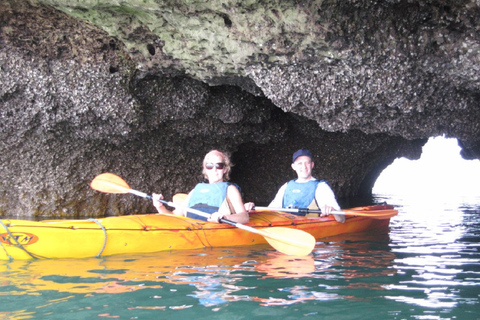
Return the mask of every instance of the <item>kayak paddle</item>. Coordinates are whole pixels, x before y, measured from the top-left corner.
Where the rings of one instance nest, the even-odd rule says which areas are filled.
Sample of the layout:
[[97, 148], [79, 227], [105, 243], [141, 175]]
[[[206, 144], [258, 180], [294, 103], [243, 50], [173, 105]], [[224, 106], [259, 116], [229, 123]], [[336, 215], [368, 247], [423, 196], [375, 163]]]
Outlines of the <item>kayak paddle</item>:
[[[368, 217], [374, 219], [388, 219], [398, 214], [398, 210], [351, 210], [346, 209], [339, 211], [335, 210], [330, 213], [337, 215], [354, 216], [363, 216]], [[281, 208], [259, 207], [255, 206], [254, 210], [259, 212], [264, 211], [277, 211], [291, 213], [300, 213], [304, 214], [311, 213], [320, 213], [323, 211], [314, 209], [302, 208]]]
[[[289, 255], [304, 256], [310, 254], [314, 248], [316, 241], [314, 237], [308, 233], [301, 230], [283, 227], [270, 227], [267, 229], [256, 229], [227, 219], [221, 218], [219, 222], [225, 223], [246, 231], [258, 234], [264, 237], [269, 244], [279, 252]], [[130, 193], [151, 200], [152, 196], [142, 192], [131, 189], [129, 185], [120, 177], [112, 173], [103, 173], [94, 178], [91, 183], [91, 188], [100, 192], [116, 194], [123, 194]], [[173, 202], [169, 202], [164, 200], [160, 200], [162, 203], [175, 208], [179, 207], [189, 212], [208, 218], [210, 215], [204, 212], [194, 209], [184, 207]]]

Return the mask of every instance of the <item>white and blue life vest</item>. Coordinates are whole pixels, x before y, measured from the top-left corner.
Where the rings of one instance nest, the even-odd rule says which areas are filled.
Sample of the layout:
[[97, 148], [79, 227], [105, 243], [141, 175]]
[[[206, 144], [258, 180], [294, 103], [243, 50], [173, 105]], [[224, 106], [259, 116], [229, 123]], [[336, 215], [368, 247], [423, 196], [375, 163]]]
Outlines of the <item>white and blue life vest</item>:
[[[196, 185], [192, 192], [188, 203], [188, 207], [194, 209], [210, 214], [217, 212], [226, 199], [227, 197], [227, 190], [230, 184], [231, 183], [225, 182], [219, 182], [211, 184], [207, 183], [200, 183]], [[187, 217], [192, 218], [198, 220], [207, 221], [207, 218], [187, 211]]]
[[[307, 182], [301, 183], [296, 182], [296, 180], [290, 180], [287, 184], [283, 199], [282, 208], [309, 208], [313, 201], [315, 201], [315, 195], [317, 187], [320, 182], [325, 182], [322, 180], [312, 180]], [[300, 212], [298, 215], [302, 215]], [[302, 214], [305, 215], [305, 213]]]

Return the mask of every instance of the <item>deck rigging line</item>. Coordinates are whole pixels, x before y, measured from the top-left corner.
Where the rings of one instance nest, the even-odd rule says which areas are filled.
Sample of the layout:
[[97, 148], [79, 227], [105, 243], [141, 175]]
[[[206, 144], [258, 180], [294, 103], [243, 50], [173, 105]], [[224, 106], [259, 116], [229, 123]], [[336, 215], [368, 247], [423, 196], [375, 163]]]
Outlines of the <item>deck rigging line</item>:
[[105, 227], [97, 220], [93, 218], [91, 218], [87, 220], [90, 221], [92, 221], [96, 223], [96, 224], [100, 226], [104, 233], [105, 238], [104, 239], [104, 243], [100, 251], [95, 257], [100, 257], [104, 250], [106, 246], [107, 240], [107, 235]]
[[[9, 234], [10, 238], [15, 240], [16, 244], [15, 244], [10, 241], [11, 244], [19, 248], [29, 255], [31, 257], [34, 259], [38, 259], [35, 255], [31, 253], [26, 249], [25, 249], [23, 245], [18, 242], [18, 241], [13, 235], [8, 228], [3, 222], [4, 221], [0, 220], [0, 223], [7, 232]], [[8, 253], [2, 242], [2, 247], [5, 251], [11, 262], [13, 259]]]

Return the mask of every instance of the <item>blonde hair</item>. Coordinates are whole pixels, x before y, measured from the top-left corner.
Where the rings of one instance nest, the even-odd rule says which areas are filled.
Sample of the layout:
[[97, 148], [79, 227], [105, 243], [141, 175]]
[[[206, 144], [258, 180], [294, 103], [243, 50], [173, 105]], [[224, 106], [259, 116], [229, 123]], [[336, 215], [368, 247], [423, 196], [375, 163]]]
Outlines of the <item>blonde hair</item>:
[[210, 150], [205, 156], [203, 160], [202, 171], [203, 176], [207, 179], [208, 179], [205, 166], [207, 162], [207, 159], [209, 155], [214, 154], [219, 155], [222, 159], [222, 161], [225, 165], [225, 169], [226, 169], [224, 173], [223, 178], [224, 181], [228, 181], [230, 178], [230, 174], [232, 166], [233, 166], [230, 159], [230, 155], [227, 153], [222, 152], [217, 150]]

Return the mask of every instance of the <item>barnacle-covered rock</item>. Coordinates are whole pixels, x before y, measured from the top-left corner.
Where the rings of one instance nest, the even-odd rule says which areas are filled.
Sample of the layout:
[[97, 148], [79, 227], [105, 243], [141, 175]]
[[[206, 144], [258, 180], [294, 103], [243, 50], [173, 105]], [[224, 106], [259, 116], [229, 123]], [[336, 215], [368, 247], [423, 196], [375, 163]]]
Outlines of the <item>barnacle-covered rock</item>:
[[292, 152], [301, 147], [309, 148], [315, 155], [315, 176], [329, 181], [340, 199], [370, 194], [376, 178], [398, 156], [417, 160], [428, 137], [442, 135], [458, 138], [465, 159], [480, 159], [480, 66], [480, 10], [478, 1], [328, 1], [318, 0], [298, 2], [277, 0], [261, 1], [223, 0], [124, 1], [104, 0], [0, 0], [0, 215], [81, 217], [145, 212], [154, 209], [144, 200], [128, 196], [103, 195], [89, 189], [89, 182], [100, 172], [111, 171], [122, 176], [136, 189], [161, 192], [168, 198], [177, 192], [186, 192], [201, 179], [200, 166], [204, 153], [214, 148], [231, 152], [235, 163], [232, 179], [241, 185], [245, 199], [261, 204], [270, 201], [280, 184], [293, 177], [290, 162]]

